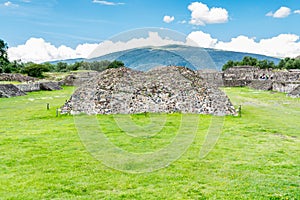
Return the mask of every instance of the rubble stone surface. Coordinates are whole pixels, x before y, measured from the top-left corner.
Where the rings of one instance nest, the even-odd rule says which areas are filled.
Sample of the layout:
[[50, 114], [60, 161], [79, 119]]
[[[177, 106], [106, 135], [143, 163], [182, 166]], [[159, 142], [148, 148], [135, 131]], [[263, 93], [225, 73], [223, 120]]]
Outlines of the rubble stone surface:
[[236, 112], [228, 97], [218, 88], [206, 83], [196, 72], [182, 67], [158, 67], [146, 72], [136, 71], [126, 68], [109, 69], [104, 71], [77, 89], [70, 99], [62, 108], [62, 113], [69, 112], [73, 114], [83, 113], [92, 114], [126, 114], [150, 112], [153, 113], [170, 113], [177, 112], [188, 113], [211, 114], [220, 116], [229, 115], [236, 115]]

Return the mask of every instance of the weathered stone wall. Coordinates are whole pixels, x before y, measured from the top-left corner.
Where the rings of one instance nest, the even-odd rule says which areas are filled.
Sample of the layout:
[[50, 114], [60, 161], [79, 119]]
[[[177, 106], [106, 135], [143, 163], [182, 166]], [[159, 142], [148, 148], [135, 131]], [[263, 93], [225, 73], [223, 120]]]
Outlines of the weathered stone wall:
[[235, 115], [236, 111], [227, 96], [219, 89], [208, 84], [194, 71], [180, 67], [163, 67], [153, 69], [147, 72], [135, 71], [127, 68], [109, 69], [101, 73], [96, 77], [76, 90], [69, 101], [62, 107], [62, 113], [70, 112], [74, 114], [83, 112], [89, 114], [115, 114], [120, 113], [125, 114], [149, 112], [168, 113], [176, 112], [189, 113], [195, 113], [219, 115]]
[[36, 82], [32, 82], [34, 83], [20, 84], [15, 86], [17, 87], [22, 91], [26, 92], [39, 91], [40, 89], [40, 83]]
[[34, 81], [38, 79], [31, 77], [22, 75], [22, 74], [6, 73], [0, 73], [0, 81], [12, 81], [23, 82]]
[[300, 85], [300, 82], [273, 82], [272, 89], [272, 90], [285, 93], [289, 93], [291, 92]]
[[9, 84], [0, 84], [0, 98], [4, 98], [3, 97], [7, 98], [15, 96], [19, 96], [26, 95], [26, 92], [30, 92], [44, 90], [58, 90], [62, 89], [60, 86], [59, 82], [33, 82], [35, 83], [21, 84], [17, 85]]
[[25, 92], [30, 92], [44, 90], [58, 90], [62, 89], [59, 82], [35, 82], [31, 83], [15, 85], [22, 91]]
[[300, 98], [300, 85], [298, 86], [292, 91], [287, 95], [294, 98]]
[[16, 85], [10, 84], [0, 84], [0, 98], [8, 98], [18, 96], [22, 96], [27, 94], [25, 93], [15, 86]]

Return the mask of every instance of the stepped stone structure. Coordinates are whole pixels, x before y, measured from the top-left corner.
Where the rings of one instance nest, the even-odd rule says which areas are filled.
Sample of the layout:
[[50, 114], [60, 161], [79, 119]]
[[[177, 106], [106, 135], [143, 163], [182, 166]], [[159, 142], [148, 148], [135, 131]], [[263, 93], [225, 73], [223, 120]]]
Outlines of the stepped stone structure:
[[8, 98], [18, 96], [22, 96], [27, 94], [25, 93], [15, 86], [16, 85], [10, 84], [0, 84], [0, 98]]
[[109, 69], [104, 71], [77, 89], [70, 99], [62, 108], [62, 113], [67, 113], [76, 114], [80, 113], [95, 114], [125, 114], [151, 112], [152, 113], [171, 113], [176, 112], [189, 113], [210, 114], [222, 116], [225, 115], [236, 115], [236, 111], [227, 96], [221, 90], [206, 83], [202, 78], [198, 76], [196, 72], [182, 67], [159, 67], [146, 72], [137, 71], [126, 68]]

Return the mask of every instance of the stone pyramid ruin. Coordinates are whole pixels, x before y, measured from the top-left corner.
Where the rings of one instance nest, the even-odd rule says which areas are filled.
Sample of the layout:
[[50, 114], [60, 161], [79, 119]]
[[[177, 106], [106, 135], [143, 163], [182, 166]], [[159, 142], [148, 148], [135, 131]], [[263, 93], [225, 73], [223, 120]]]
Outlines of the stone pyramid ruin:
[[66, 113], [77, 114], [81, 113], [92, 114], [124, 114], [143, 113], [147, 112], [154, 113], [173, 113], [175, 112], [188, 113], [209, 114], [221, 116], [228, 115], [236, 115], [236, 112], [228, 97], [219, 89], [206, 83], [195, 71], [182, 67], [158, 67], [146, 72], [137, 71], [127, 68], [109, 69], [100, 73], [77, 89], [71, 97], [62, 108], [62, 113]]

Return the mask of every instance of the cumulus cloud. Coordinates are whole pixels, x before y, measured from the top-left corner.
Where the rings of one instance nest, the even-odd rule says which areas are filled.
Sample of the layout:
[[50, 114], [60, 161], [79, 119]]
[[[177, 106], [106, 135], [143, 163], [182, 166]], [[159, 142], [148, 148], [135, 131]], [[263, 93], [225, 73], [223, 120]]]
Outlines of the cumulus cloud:
[[166, 38], [161, 38], [159, 34], [156, 32], [149, 32], [147, 38], [134, 38], [126, 42], [120, 42], [122, 41], [115, 42], [109, 41], [105, 41], [100, 44], [95, 51], [94, 50], [88, 58], [97, 57], [104, 55], [115, 52], [137, 48], [148, 46], [158, 47], [173, 44], [184, 45], [187, 43], [178, 41]]
[[194, 46], [195, 43], [201, 47], [208, 48], [213, 48], [215, 47], [218, 40], [211, 37], [211, 35], [203, 32], [201, 31], [193, 31], [195, 32], [191, 32], [187, 37], [188, 40], [187, 41], [188, 45]]
[[294, 13], [296, 14], [300, 14], [300, 10], [295, 10]]
[[99, 0], [94, 0], [91, 2], [96, 3], [109, 6], [124, 5], [124, 3], [118, 2], [105, 1]]
[[287, 7], [283, 7], [285, 6], [281, 7], [274, 13], [272, 11], [266, 14], [266, 16], [268, 16], [276, 18], [284, 18], [288, 17], [291, 13], [291, 9]]
[[276, 57], [297, 57], [300, 53], [300, 47], [299, 36], [294, 34], [281, 34], [272, 38], [262, 39], [256, 42], [255, 38], [250, 38], [246, 36], [239, 36], [233, 39], [229, 42], [225, 42], [219, 41], [215, 46], [215, 48], [219, 49], [235, 51], [253, 53], [266, 55]]
[[3, 5], [7, 7], [17, 7], [20, 5], [16, 4], [15, 4], [9, 1], [8, 1], [3, 4]]
[[191, 17], [190, 24], [204, 26], [205, 24], [209, 24], [224, 23], [228, 22], [228, 18], [229, 18], [227, 9], [222, 8], [218, 8], [212, 7], [214, 8], [209, 8], [207, 5], [200, 2], [192, 2], [188, 7], [188, 8], [191, 12]]
[[12, 47], [8, 49], [8, 56], [11, 61], [20, 59], [24, 62], [30, 62], [28, 61], [39, 63], [48, 61], [59, 60], [69, 59], [76, 58], [84, 58], [88, 56], [99, 44], [84, 44], [78, 45], [76, 49], [73, 49], [64, 45], [57, 47], [48, 42], [41, 38], [29, 38], [24, 45], [20, 45], [16, 47]]
[[166, 23], [170, 23], [174, 21], [175, 19], [175, 17], [173, 16], [166, 16], [168, 15], [164, 16], [163, 21]]
[[243, 35], [233, 38], [229, 42], [220, 41], [209, 34], [201, 31], [193, 31], [186, 37], [186, 41], [179, 41], [168, 38], [163, 38], [156, 32], [150, 32], [147, 38], [134, 38], [126, 42], [118, 41], [114, 42], [109, 40], [103, 42], [99, 44], [80, 44], [75, 49], [62, 45], [58, 47], [55, 46], [41, 38], [30, 38], [24, 45], [20, 45], [16, 47], [12, 47], [8, 49], [8, 56], [11, 61], [20, 59], [24, 62], [28, 62], [30, 61], [38, 63], [49, 61], [79, 58], [89, 58], [96, 57], [119, 51], [148, 46], [158, 47], [172, 44], [196, 46], [232, 51], [244, 52], [260, 54], [281, 58], [286, 57], [295, 57], [300, 55], [300, 36], [293, 34], [281, 34], [275, 37], [258, 40]]

